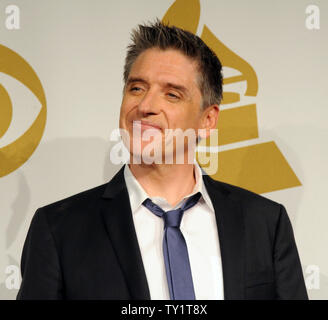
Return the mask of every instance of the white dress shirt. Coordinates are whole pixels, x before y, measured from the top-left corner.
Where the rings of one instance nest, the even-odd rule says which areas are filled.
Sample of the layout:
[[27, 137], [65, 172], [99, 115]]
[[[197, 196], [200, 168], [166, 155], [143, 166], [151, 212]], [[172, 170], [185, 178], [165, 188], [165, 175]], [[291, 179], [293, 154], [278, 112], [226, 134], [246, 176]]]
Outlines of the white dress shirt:
[[149, 197], [132, 173], [128, 165], [125, 164], [124, 175], [129, 195], [133, 219], [139, 245], [150, 292], [151, 299], [168, 300], [170, 299], [166, 276], [163, 252], [163, 245], [164, 223], [163, 219], [154, 214], [141, 203], [148, 197], [165, 211], [176, 209], [181, 206], [184, 199], [198, 192], [202, 195], [197, 204], [191, 208], [184, 212], [180, 227], [182, 233], [186, 241], [190, 263], [196, 300], [206, 300], [215, 299], [220, 300], [224, 299], [222, 267], [217, 225], [213, 205], [203, 182], [202, 173], [199, 166], [196, 161], [194, 167], [196, 182], [193, 192], [186, 196], [173, 208], [164, 198], [158, 197]]

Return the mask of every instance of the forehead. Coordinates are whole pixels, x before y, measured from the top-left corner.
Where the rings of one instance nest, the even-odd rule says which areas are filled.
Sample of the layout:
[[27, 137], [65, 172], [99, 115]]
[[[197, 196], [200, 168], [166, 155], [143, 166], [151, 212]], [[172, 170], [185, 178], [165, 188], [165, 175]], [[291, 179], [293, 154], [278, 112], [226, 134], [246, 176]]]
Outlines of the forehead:
[[181, 52], [175, 49], [170, 49], [162, 50], [158, 48], [152, 48], [146, 50], [140, 54], [132, 66], [129, 77], [141, 77], [146, 78], [147, 81], [176, 81], [183, 82], [184, 85], [193, 85], [197, 84], [198, 68], [197, 62], [191, 58], [186, 56]]

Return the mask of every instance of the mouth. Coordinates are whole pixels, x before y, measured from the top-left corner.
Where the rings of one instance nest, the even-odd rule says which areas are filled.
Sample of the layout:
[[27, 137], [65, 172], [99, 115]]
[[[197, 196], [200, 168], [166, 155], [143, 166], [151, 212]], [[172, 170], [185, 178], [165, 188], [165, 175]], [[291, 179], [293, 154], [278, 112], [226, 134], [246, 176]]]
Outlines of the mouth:
[[141, 128], [141, 131], [150, 130], [148, 129], [153, 129], [162, 131], [162, 128], [158, 125], [148, 121], [140, 120], [136, 120], [134, 121], [133, 122], [133, 127]]

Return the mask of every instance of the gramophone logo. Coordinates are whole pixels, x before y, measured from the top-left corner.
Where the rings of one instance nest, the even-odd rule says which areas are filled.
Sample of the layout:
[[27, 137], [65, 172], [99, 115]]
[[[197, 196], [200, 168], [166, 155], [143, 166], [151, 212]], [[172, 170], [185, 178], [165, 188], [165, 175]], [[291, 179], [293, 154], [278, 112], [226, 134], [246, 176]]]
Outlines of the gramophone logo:
[[[0, 177], [5, 176], [17, 169], [27, 161], [37, 147], [42, 137], [44, 131], [46, 120], [46, 99], [42, 85], [37, 75], [30, 65], [19, 55], [5, 46], [0, 45], [0, 73], [3, 73], [15, 79], [28, 88], [35, 96], [39, 100], [41, 107], [39, 114], [29, 128], [18, 138], [14, 141], [0, 148]], [[0, 141], [7, 131], [11, 124], [13, 116], [13, 108], [11, 99], [5, 88], [0, 83]]]
[[[223, 44], [205, 24], [204, 24], [200, 37], [219, 57], [225, 70], [232, 71], [232, 75], [224, 78], [224, 91], [222, 105], [232, 105], [221, 110], [218, 123], [219, 139], [215, 145], [210, 145], [209, 140], [201, 142], [200, 145], [213, 147], [224, 146], [229, 147], [229, 144], [259, 138], [256, 104], [248, 104], [244, 102], [246, 97], [256, 97], [258, 92], [258, 80], [254, 69], [243, 59]], [[236, 185], [258, 193], [264, 193], [301, 185], [299, 180], [273, 140], [263, 143], [257, 143], [250, 140], [250, 145], [244, 147], [232, 148], [224, 151], [220, 151], [218, 156], [219, 162], [218, 171], [211, 176], [215, 179]], [[176, 0], [165, 14], [163, 21], [169, 24], [174, 25], [195, 33], [198, 27], [200, 15], [200, 5], [199, 0]], [[205, 153], [199, 151], [197, 155], [198, 160], [203, 159]]]

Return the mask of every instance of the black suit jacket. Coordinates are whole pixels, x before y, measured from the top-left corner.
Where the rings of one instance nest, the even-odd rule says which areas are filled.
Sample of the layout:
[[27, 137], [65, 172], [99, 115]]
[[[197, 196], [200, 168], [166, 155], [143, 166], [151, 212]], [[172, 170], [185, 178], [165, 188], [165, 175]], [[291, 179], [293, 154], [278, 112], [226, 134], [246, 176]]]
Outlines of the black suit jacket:
[[[133, 221], [128, 194], [124, 178], [124, 165], [109, 183], [100, 186], [38, 209], [32, 220], [23, 249], [21, 264], [22, 282], [16, 299], [151, 299]], [[300, 262], [290, 221], [283, 206], [263, 197], [237, 187], [216, 181], [205, 175], [204, 182], [215, 209], [222, 260], [224, 295], [225, 299], [308, 299]]]

